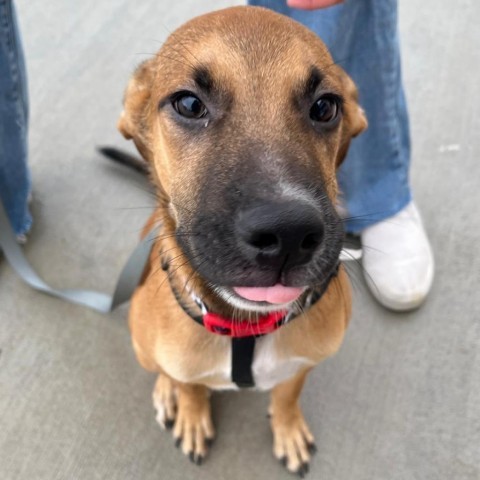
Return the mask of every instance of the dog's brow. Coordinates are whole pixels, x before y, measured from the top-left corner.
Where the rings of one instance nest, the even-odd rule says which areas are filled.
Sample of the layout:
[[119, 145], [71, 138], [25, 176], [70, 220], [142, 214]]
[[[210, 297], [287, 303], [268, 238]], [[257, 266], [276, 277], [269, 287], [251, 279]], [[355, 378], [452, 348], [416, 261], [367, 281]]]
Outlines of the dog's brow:
[[201, 66], [195, 68], [193, 72], [193, 79], [199, 88], [203, 89], [207, 93], [211, 92], [214, 86], [214, 82], [212, 77], [207, 67], [205, 66]]
[[304, 93], [304, 97], [310, 97], [314, 95], [318, 86], [322, 81], [324, 77], [317, 67], [311, 66], [309, 75], [305, 84]]

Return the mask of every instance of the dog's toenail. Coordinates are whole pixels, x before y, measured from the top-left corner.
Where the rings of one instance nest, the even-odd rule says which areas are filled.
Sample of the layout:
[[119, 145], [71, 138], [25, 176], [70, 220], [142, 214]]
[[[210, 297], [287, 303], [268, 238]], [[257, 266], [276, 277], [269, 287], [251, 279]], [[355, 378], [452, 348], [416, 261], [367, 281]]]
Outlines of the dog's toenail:
[[309, 443], [308, 446], [308, 450], [310, 454], [315, 454], [317, 452], [317, 448], [315, 444], [316, 443]]
[[303, 467], [304, 466], [300, 467], [298, 471], [296, 472], [297, 474], [300, 478], [304, 478], [306, 473], [305, 471], [304, 473]]
[[188, 455], [189, 458], [192, 463], [196, 463], [195, 460], [195, 456], [193, 451], [191, 451]]
[[165, 428], [169, 430], [171, 430], [173, 428], [174, 424], [174, 420], [168, 419], [165, 422]]
[[205, 443], [207, 447], [211, 447], [212, 446], [214, 442], [214, 438], [206, 438], [205, 441]]
[[175, 441], [175, 447], [179, 448], [180, 444], [181, 446], [182, 438], [180, 437], [178, 438], [176, 438]]

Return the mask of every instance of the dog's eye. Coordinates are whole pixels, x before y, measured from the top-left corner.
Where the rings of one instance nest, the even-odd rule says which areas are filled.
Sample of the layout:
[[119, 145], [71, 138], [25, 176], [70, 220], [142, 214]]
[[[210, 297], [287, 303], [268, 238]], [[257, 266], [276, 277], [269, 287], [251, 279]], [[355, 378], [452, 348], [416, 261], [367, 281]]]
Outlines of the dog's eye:
[[321, 123], [332, 123], [338, 116], [340, 111], [340, 107], [339, 100], [335, 97], [331, 95], [324, 95], [315, 101], [310, 110], [310, 117], [313, 121]]
[[192, 119], [199, 119], [206, 116], [208, 111], [204, 104], [196, 96], [189, 92], [185, 92], [178, 95], [173, 99], [172, 104], [177, 113], [184, 117]]

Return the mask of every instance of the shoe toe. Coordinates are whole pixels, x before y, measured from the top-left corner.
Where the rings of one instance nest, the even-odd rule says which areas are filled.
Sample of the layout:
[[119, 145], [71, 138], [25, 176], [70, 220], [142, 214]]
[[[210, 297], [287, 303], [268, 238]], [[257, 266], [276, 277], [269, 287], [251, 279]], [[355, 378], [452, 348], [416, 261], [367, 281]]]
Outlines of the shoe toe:
[[423, 303], [429, 292], [433, 281], [434, 267], [433, 254], [419, 215], [414, 205], [409, 205], [406, 209], [395, 216], [365, 230], [362, 234], [364, 275], [368, 286], [375, 298], [384, 306], [395, 311], [406, 311], [417, 308]]

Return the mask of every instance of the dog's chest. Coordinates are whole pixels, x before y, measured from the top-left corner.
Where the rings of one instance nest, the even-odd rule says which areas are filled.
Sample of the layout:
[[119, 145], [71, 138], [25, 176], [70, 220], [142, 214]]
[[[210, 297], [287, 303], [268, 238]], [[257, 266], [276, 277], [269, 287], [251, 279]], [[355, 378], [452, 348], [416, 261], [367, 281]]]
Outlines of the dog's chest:
[[[275, 346], [273, 335], [267, 335], [256, 340], [252, 370], [255, 386], [258, 390], [268, 390], [272, 388], [276, 385], [294, 376], [301, 368], [314, 365], [314, 362], [305, 357], [297, 356], [280, 355]], [[193, 379], [189, 379], [190, 382], [200, 382], [205, 384], [211, 388], [217, 390], [238, 389], [238, 386], [232, 382], [231, 376], [232, 370], [232, 352], [231, 342], [223, 357], [218, 359], [214, 369], [211, 371], [201, 373]], [[211, 382], [210, 379], [216, 379]]]

